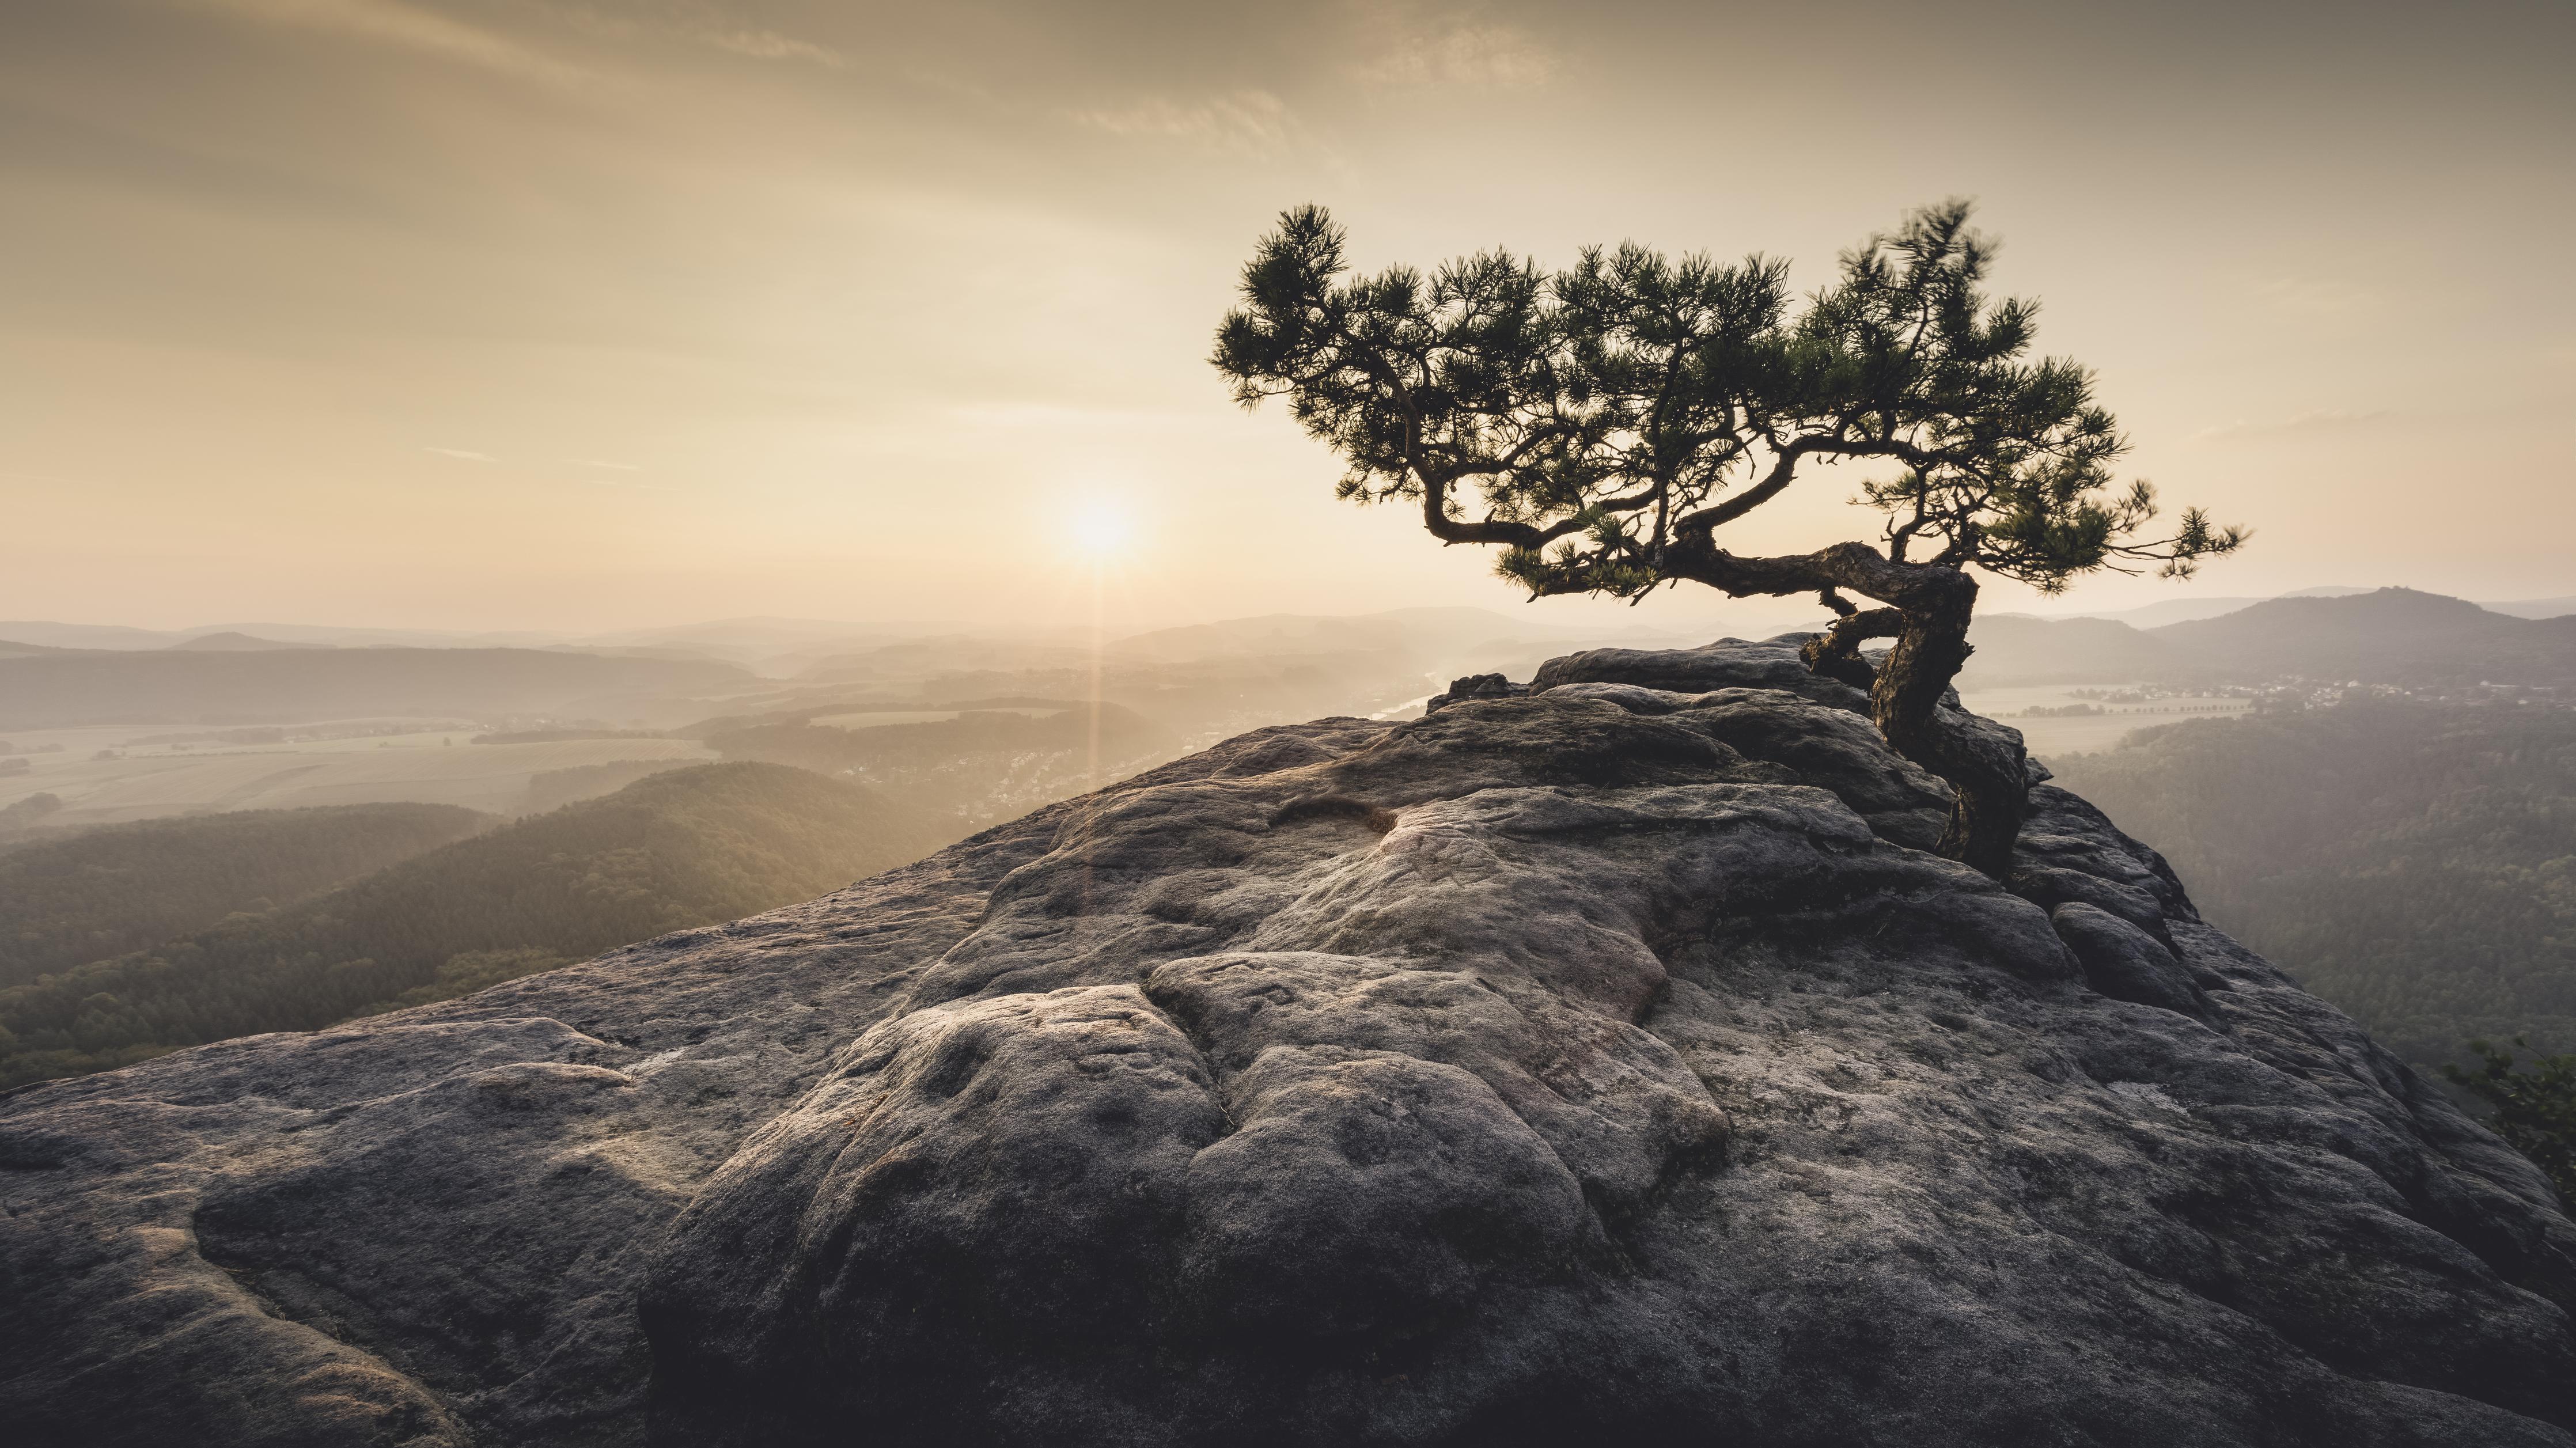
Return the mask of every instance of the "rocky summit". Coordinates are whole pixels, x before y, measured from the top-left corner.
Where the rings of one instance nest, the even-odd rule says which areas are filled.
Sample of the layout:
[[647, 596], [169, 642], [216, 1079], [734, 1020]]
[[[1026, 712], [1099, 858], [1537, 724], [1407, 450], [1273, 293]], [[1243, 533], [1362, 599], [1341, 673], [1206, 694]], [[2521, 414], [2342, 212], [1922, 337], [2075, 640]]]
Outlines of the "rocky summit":
[[307, 1034], [246, 1038], [0, 1099], [0, 1415], [16, 1444], [925, 1444], [2564, 1445], [2576, 1443], [2576, 1236], [2542, 1177], [2333, 1011], [2200, 919], [2159, 857], [2044, 782], [2007, 884], [1934, 856], [1947, 790], [1882, 746], [1855, 691], [1807, 673], [1779, 641], [1557, 659], [1527, 689], [1469, 687], [1414, 723], [1332, 720], [1256, 732], [800, 907], [658, 940], [468, 998]]

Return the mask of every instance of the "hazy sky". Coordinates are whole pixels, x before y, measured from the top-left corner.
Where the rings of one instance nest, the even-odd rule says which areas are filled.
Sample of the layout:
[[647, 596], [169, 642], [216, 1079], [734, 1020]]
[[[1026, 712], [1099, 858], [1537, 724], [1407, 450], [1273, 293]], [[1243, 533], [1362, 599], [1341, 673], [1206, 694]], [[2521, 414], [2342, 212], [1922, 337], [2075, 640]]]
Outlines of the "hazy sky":
[[[1277, 413], [1238, 412], [1203, 359], [1241, 261], [1280, 207], [1312, 199], [1334, 207], [1366, 266], [1504, 244], [1559, 264], [1589, 240], [1793, 257], [1801, 285], [1822, 282], [1836, 252], [1920, 202], [1966, 194], [2004, 242], [2001, 287], [2043, 298], [2043, 347], [2087, 361], [2137, 444], [2133, 470], [2259, 534], [2194, 588], [2223, 595], [2393, 581], [2489, 599], [2576, 593], [2576, 82], [2576, 5], [2191, 3], [1618, 5], [851, 4], [804, 0], [0, 0], [0, 614], [171, 626], [242, 617], [422, 626], [587, 628], [745, 614], [1051, 619], [1085, 595], [1066, 524], [1104, 506], [1136, 519], [1118, 594], [1140, 618], [1517, 601], [1482, 554], [1437, 548], [1403, 513], [1333, 503], [1336, 464]], [[1742, 546], [1807, 547], [1874, 529], [1830, 479], [1776, 503]], [[2152, 601], [2171, 586], [2113, 581], [2075, 595], [2092, 607]], [[1649, 607], [1684, 625], [1719, 608], [1699, 590]]]

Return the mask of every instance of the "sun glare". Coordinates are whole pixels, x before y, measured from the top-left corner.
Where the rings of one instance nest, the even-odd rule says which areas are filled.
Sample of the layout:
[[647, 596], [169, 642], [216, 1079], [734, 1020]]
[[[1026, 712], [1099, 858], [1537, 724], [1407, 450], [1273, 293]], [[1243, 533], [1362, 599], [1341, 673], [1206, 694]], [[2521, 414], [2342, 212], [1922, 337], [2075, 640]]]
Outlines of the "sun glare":
[[1075, 549], [1085, 557], [1097, 561], [1106, 559], [1124, 550], [1133, 537], [1133, 530], [1127, 516], [1108, 505], [1095, 505], [1078, 512], [1068, 522], [1067, 535]]

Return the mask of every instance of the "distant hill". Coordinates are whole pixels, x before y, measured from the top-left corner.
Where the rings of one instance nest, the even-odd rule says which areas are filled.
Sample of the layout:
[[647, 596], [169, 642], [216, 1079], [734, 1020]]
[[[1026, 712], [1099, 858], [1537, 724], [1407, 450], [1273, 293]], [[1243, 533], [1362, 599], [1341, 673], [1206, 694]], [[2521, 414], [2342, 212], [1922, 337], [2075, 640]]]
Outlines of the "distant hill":
[[139, 650], [165, 648], [186, 638], [186, 632], [143, 629], [125, 626], [67, 623], [44, 620], [0, 620], [0, 638], [57, 649], [78, 650], [101, 649]]
[[2362, 593], [2324, 592], [2259, 601], [2225, 615], [2142, 629], [2108, 618], [2043, 619], [2017, 613], [1977, 617], [1969, 637], [1976, 650], [1958, 681], [1967, 690], [2047, 683], [2253, 684], [2289, 677], [2434, 689], [2486, 682], [2554, 686], [2576, 683], [2576, 616], [2536, 620], [2503, 615], [2455, 598], [2395, 588]]
[[622, 658], [522, 649], [279, 649], [240, 652], [92, 651], [0, 658], [0, 729], [57, 727], [95, 723], [254, 723], [378, 715], [591, 712], [620, 718], [638, 701], [736, 692], [754, 682], [745, 670], [717, 662]]
[[2490, 612], [2464, 600], [2392, 587], [2346, 598], [2277, 598], [2216, 619], [2175, 624], [2148, 631], [2194, 671], [2229, 681], [2248, 682], [2287, 675], [2419, 686], [2463, 685], [2485, 681], [2534, 685], [2576, 682], [2576, 619], [2528, 620]]
[[324, 644], [300, 642], [284, 642], [262, 638], [235, 631], [222, 631], [192, 637], [168, 646], [171, 651], [194, 652], [243, 652], [288, 649], [315, 649], [332, 647]]
[[2162, 599], [2153, 603], [2129, 609], [2051, 617], [2108, 619], [2140, 629], [2149, 629], [2173, 623], [2222, 616], [2279, 597], [2298, 598], [2351, 596], [2374, 591], [2369, 589], [2330, 584], [2267, 597], [2185, 597]]
[[867, 789], [779, 765], [735, 762], [660, 772], [618, 791], [441, 847], [299, 904], [213, 926], [159, 946], [0, 991], [0, 1085], [117, 1066], [192, 1044], [271, 1030], [305, 1030], [400, 1003], [442, 998], [678, 929], [725, 921], [815, 896], [924, 854], [948, 840], [937, 825]]
[[1971, 625], [1970, 640], [1975, 650], [1957, 682], [1963, 690], [2046, 683], [2109, 684], [2164, 678], [2182, 666], [2181, 655], [2168, 642], [2123, 623], [2090, 618], [2047, 620], [2013, 613], [1978, 616]]
[[567, 642], [564, 635], [523, 632], [462, 633], [453, 631], [325, 626], [272, 622], [233, 622], [167, 630], [43, 620], [0, 621], [0, 637], [71, 649], [158, 650], [171, 648], [196, 638], [228, 631], [275, 642], [339, 647], [531, 647]]
[[1096, 728], [1090, 704], [1052, 700], [1065, 706], [1061, 712], [1034, 716], [1008, 707], [966, 711], [951, 719], [848, 728], [809, 723], [740, 721], [705, 733], [705, 743], [728, 759], [765, 760], [861, 781], [921, 810], [952, 819], [959, 834], [1019, 815], [1040, 805], [1125, 776], [1169, 756], [1171, 735], [1155, 722], [1113, 703], [1099, 706]]
[[2174, 598], [2130, 609], [2065, 616], [2118, 622], [2142, 630], [2173, 623], [2222, 616], [2268, 600], [2261, 596]]
[[214, 924], [233, 912], [265, 910], [350, 881], [499, 823], [497, 817], [448, 805], [383, 803], [301, 809], [247, 811], [104, 826], [0, 849], [0, 987], [135, 950]]
[[[1174, 627], [1119, 638], [1106, 645], [1111, 654], [1164, 661], [1189, 661], [1236, 654], [1303, 655], [1404, 651], [1411, 643], [1408, 630], [1394, 618], [1361, 616], [1335, 617], [1280, 614]], [[1496, 615], [1494, 633], [1508, 632], [1507, 621]]]
[[2543, 1051], [2576, 1051], [2576, 709], [2367, 700], [2299, 713], [2163, 725], [2108, 753], [2052, 756], [2057, 781], [2098, 805], [2124, 830], [2163, 851], [2212, 921], [2275, 960], [2418, 1065], [2456, 1058], [2465, 1039], [2527, 1033]]
[[541, 771], [530, 776], [522, 812], [530, 814], [546, 812], [576, 801], [608, 794], [648, 775], [694, 766], [683, 760], [657, 759], [633, 759], [612, 761]]
[[2550, 598], [2489, 602], [2481, 605], [2490, 611], [2529, 619], [2545, 619], [2576, 615], [2576, 595]]
[[1468, 607], [1418, 607], [1361, 615], [1271, 614], [1174, 627], [1114, 639], [1108, 647], [1114, 654], [1166, 660], [1197, 660], [1232, 655], [1288, 656], [1380, 651], [1438, 657], [1497, 641], [1589, 639], [1592, 631], [1487, 609]]
[[568, 641], [572, 646], [607, 651], [622, 648], [644, 648], [726, 660], [783, 676], [795, 674], [820, 658], [901, 641], [956, 633], [959, 624], [901, 620], [864, 622], [775, 617], [743, 617], [684, 625], [615, 631]]

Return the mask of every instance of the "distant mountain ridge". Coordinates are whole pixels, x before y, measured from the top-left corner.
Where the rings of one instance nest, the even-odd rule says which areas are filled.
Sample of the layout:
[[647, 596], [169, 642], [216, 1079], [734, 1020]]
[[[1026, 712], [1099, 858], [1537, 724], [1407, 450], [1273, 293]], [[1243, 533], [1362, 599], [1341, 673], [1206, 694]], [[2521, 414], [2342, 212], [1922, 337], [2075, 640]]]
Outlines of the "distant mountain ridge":
[[2464, 600], [2397, 587], [2369, 592], [2263, 600], [2224, 615], [2141, 629], [2107, 618], [2046, 620], [2016, 613], [1981, 616], [1970, 632], [1976, 650], [1960, 680], [1967, 690], [2048, 683], [2247, 684], [2288, 677], [2416, 687], [2455, 687], [2482, 683], [2559, 686], [2576, 682], [2576, 617], [2530, 619], [2494, 612]]
[[1106, 646], [1115, 653], [1170, 658], [1196, 658], [1231, 650], [1284, 654], [1372, 649], [1436, 656], [1495, 640], [1566, 642], [1591, 639], [1597, 631], [1483, 608], [1453, 607], [1404, 609], [1360, 615], [1271, 614], [1160, 629], [1113, 638]]
[[2117, 621], [2143, 630], [2174, 623], [2221, 616], [2276, 598], [2340, 597], [2368, 593], [2371, 589], [2329, 584], [2278, 595], [2164, 598], [2149, 604], [2128, 609], [2062, 614], [2032, 615], [2054, 621], [2085, 618]]
[[[1109, 683], [1112, 697], [1164, 716], [1185, 736], [1328, 712], [1372, 712], [1430, 692], [1458, 673], [1522, 670], [1578, 641], [1605, 642], [1602, 631], [1500, 610], [1456, 606], [1346, 615], [1272, 614], [1118, 635], [1105, 644], [1106, 679], [1093, 680], [1094, 644], [1082, 629], [916, 634], [903, 627], [834, 635], [827, 621], [751, 619], [524, 648], [333, 645], [291, 632], [196, 631], [177, 637], [91, 626], [0, 626], [0, 730], [110, 723], [244, 723], [422, 713], [568, 715], [677, 726], [732, 713], [791, 714], [861, 688], [880, 699], [1065, 693]], [[1977, 650], [1960, 682], [1968, 690], [2047, 684], [2249, 683], [2286, 675], [2441, 688], [2487, 682], [2547, 685], [2576, 682], [2576, 615], [2531, 619], [2416, 590], [2327, 588], [2269, 600], [2173, 600], [2184, 612], [2241, 601], [2231, 612], [2138, 627], [2152, 610], [2122, 618], [1986, 613], [1971, 632]]]
[[2481, 605], [2488, 610], [2513, 616], [2534, 619], [2544, 619], [2576, 615], [2576, 595], [2549, 598], [2488, 602]]
[[168, 652], [244, 652], [274, 650], [305, 650], [329, 648], [335, 645], [307, 642], [284, 642], [255, 636], [237, 631], [222, 631], [214, 633], [197, 635], [168, 646]]
[[[2144, 630], [2175, 623], [2214, 618], [2277, 599], [2332, 598], [2366, 595], [2379, 589], [2329, 585], [2264, 596], [2176, 597], [2125, 609], [2030, 615], [2054, 621], [2083, 618], [2113, 620]], [[2519, 617], [2537, 619], [2576, 614], [2576, 594], [2562, 597], [2499, 601], [2476, 601], [2485, 610]]]
[[2421, 685], [2492, 683], [2554, 685], [2576, 681], [2576, 618], [2530, 620], [2494, 613], [2464, 600], [2395, 587], [2343, 598], [2276, 599], [2215, 619], [2169, 625], [2150, 632], [2171, 645], [2190, 668], [2231, 682], [2284, 675]]
[[[250, 621], [164, 629], [40, 620], [0, 620], [0, 652], [13, 644], [55, 649], [137, 651], [193, 647], [198, 640], [230, 634], [257, 641], [264, 647], [315, 646], [346, 648], [513, 648], [700, 658], [750, 665], [907, 643], [955, 639], [1077, 642], [1088, 649], [1089, 631], [1057, 619], [1025, 626], [974, 624], [957, 620], [834, 620], [748, 615], [687, 624], [594, 631], [392, 629]], [[1225, 637], [1395, 629], [1415, 638], [1450, 643], [1500, 636], [1527, 639], [1598, 639], [1601, 629], [1506, 609], [1464, 605], [1407, 607], [1352, 614], [1276, 613], [1210, 619], [1113, 635], [1112, 645], [1198, 629]], [[1655, 630], [1621, 629], [1623, 640], [1660, 637]]]

